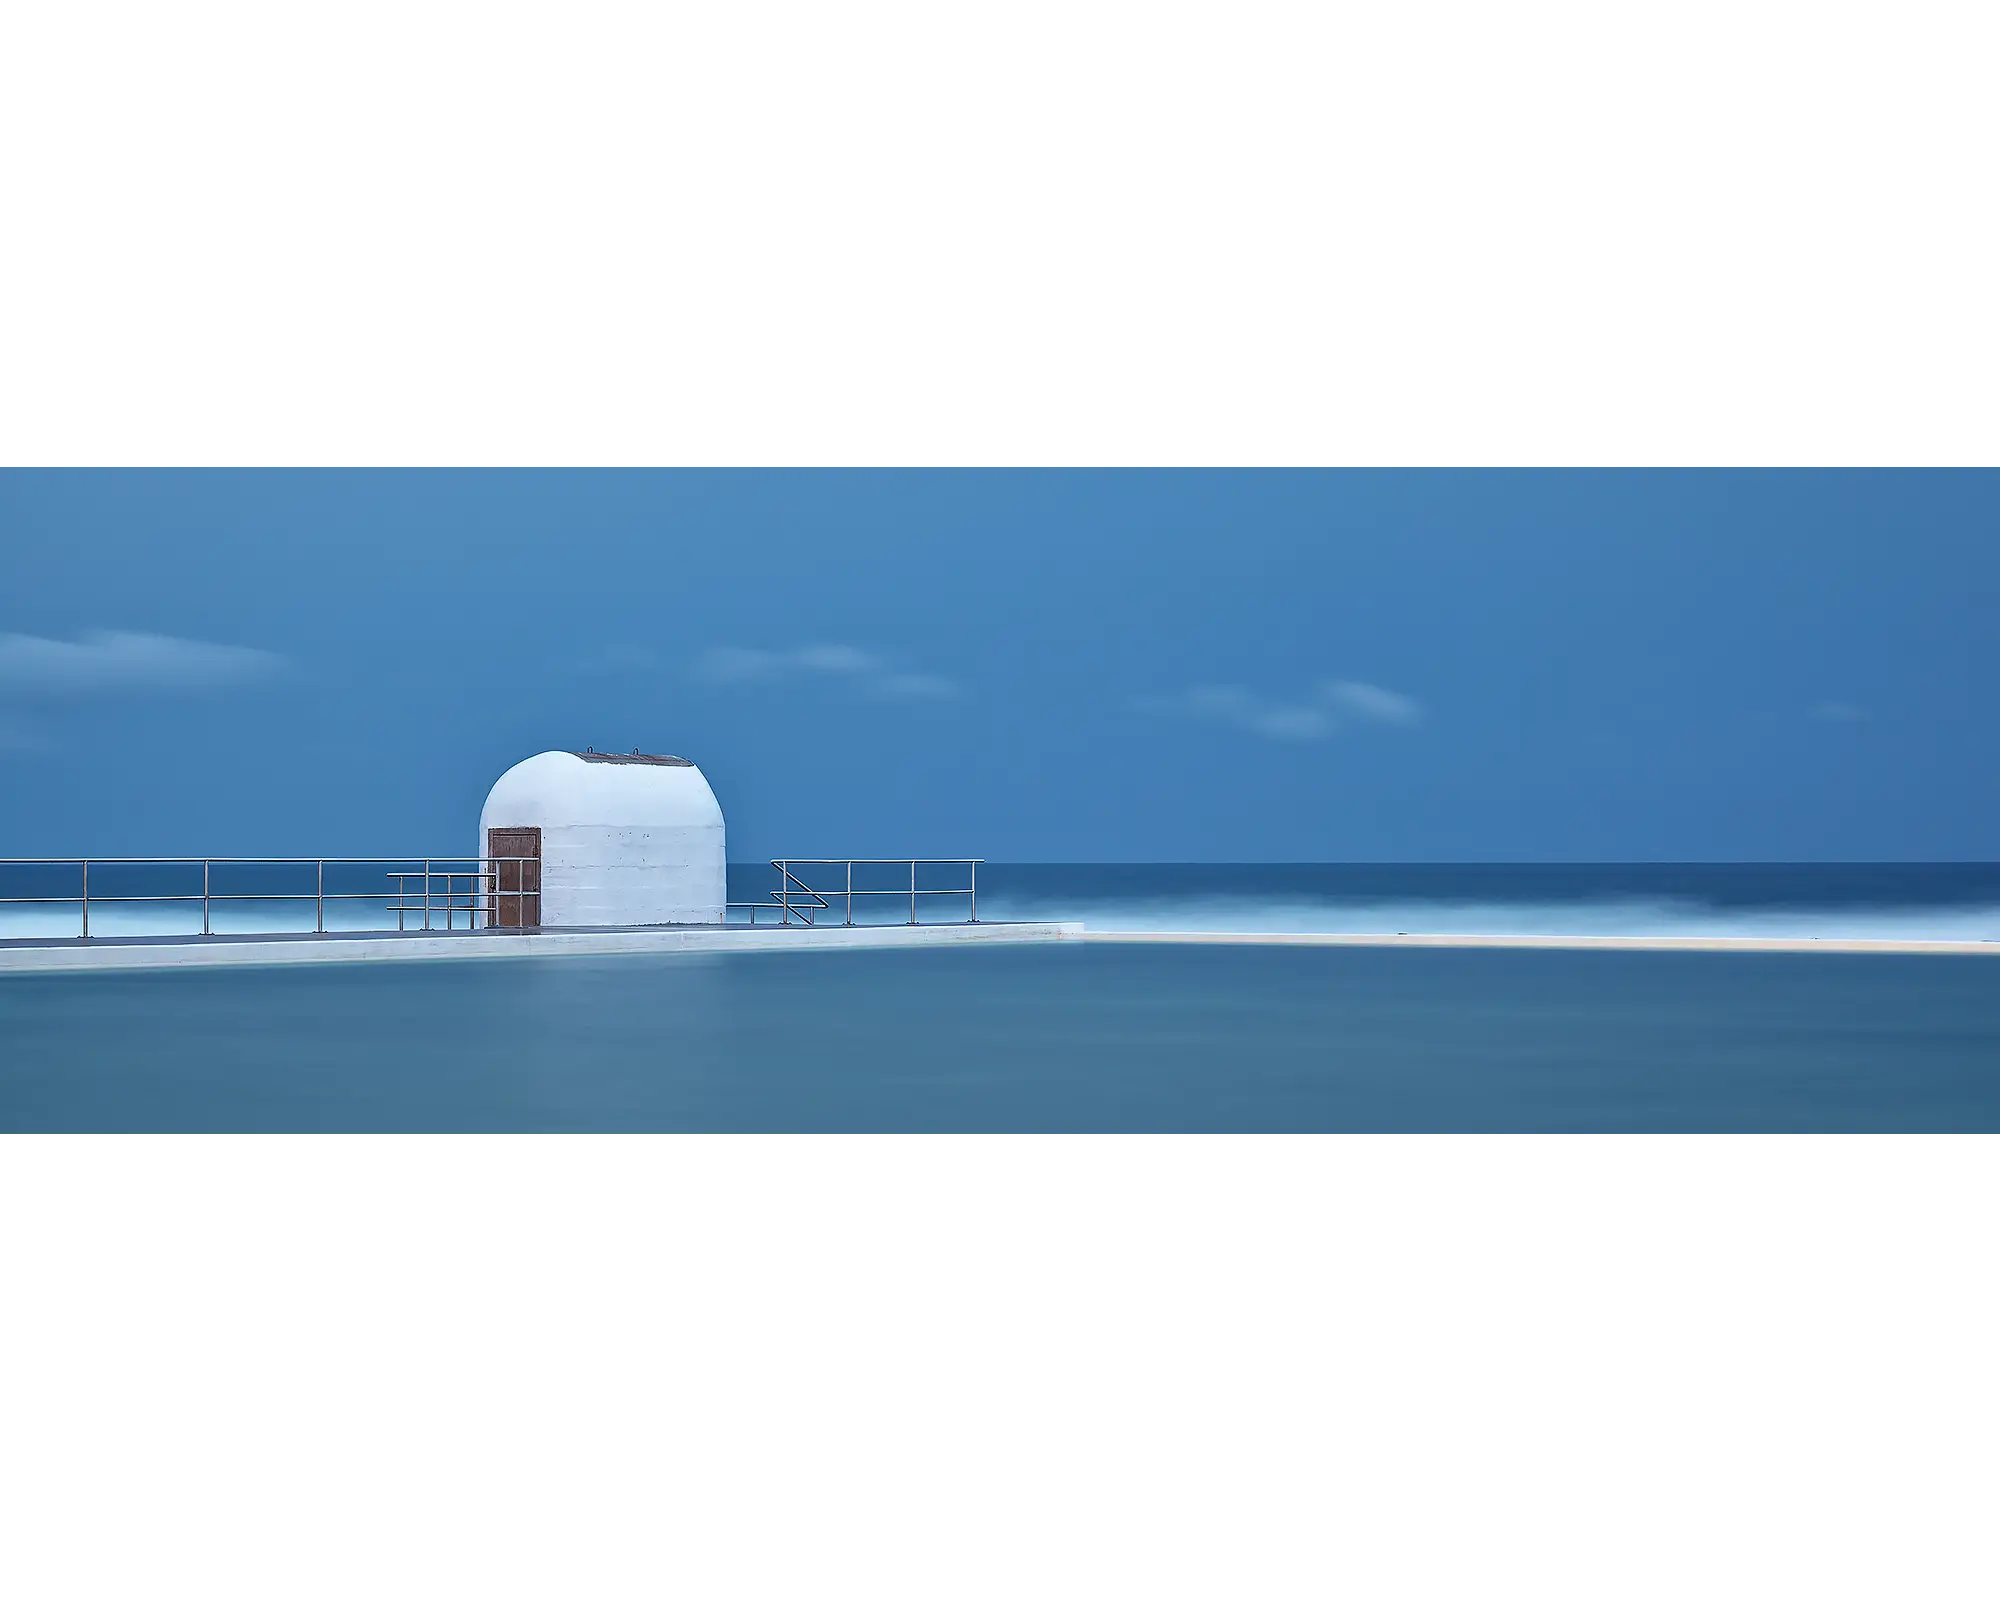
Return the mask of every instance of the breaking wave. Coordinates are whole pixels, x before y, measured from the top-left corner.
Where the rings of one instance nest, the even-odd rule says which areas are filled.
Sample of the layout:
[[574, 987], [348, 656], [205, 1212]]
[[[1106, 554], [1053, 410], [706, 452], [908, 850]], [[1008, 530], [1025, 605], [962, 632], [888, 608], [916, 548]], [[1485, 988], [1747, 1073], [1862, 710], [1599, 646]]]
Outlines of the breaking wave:
[[1776, 907], [1749, 908], [1670, 898], [1560, 901], [1450, 901], [1416, 899], [1346, 902], [1221, 895], [1167, 898], [1025, 897], [1000, 894], [981, 898], [982, 919], [1032, 921], [1081, 921], [1089, 927], [1113, 931], [1590, 935], [1918, 940], [2000, 940], [2000, 904]]

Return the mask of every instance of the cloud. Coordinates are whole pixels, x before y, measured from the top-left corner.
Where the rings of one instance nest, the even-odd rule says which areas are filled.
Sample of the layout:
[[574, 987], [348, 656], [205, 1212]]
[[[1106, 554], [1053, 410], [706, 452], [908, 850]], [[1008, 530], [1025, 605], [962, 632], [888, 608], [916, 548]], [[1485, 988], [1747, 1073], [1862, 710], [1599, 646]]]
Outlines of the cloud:
[[1825, 701], [1814, 706], [1809, 714], [1816, 720], [1843, 723], [1854, 723], [1868, 720], [1869, 714], [1865, 708], [1850, 703], [1838, 701]]
[[828, 645], [801, 648], [791, 653], [789, 659], [802, 669], [813, 672], [865, 676], [886, 671], [884, 663], [874, 656], [846, 646]]
[[696, 664], [695, 675], [712, 682], [730, 684], [770, 681], [785, 674], [784, 658], [776, 652], [732, 647], [717, 647], [706, 652]]
[[1421, 720], [1423, 710], [1414, 699], [1380, 687], [1355, 681], [1337, 681], [1321, 685], [1321, 696], [1355, 716], [1366, 720], [1398, 724], [1412, 724]]
[[1336, 680], [1319, 683], [1304, 701], [1289, 703], [1265, 700], [1238, 686], [1208, 686], [1142, 702], [1145, 709], [1234, 726], [1278, 742], [1311, 742], [1327, 739], [1348, 725], [1363, 722], [1407, 726], [1422, 721], [1423, 710], [1415, 699], [1378, 686], [1349, 680]]
[[227, 687], [271, 676], [286, 667], [285, 657], [262, 650], [144, 633], [99, 630], [85, 633], [73, 642], [0, 632], [0, 695], [18, 699], [68, 699], [139, 692], [196, 692]]
[[878, 697], [909, 700], [950, 698], [958, 694], [958, 686], [948, 678], [928, 673], [900, 671], [882, 657], [846, 645], [822, 644], [779, 651], [731, 646], [710, 649], [696, 662], [695, 675], [713, 683], [732, 685], [768, 684], [804, 678], [846, 681], [861, 692]]
[[1325, 708], [1312, 705], [1280, 705], [1263, 702], [1243, 689], [1230, 687], [1205, 687], [1192, 690], [1175, 702], [1170, 700], [1163, 709], [1178, 709], [1199, 719], [1228, 723], [1272, 739], [1284, 741], [1307, 741], [1325, 738], [1333, 732], [1334, 718]]

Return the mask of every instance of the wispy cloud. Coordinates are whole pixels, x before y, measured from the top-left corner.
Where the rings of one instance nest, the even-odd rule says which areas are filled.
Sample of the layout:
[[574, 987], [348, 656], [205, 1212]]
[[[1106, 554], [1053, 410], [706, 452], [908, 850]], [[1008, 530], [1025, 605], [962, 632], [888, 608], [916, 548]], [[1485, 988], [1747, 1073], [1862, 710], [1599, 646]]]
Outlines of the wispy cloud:
[[1335, 681], [1320, 685], [1321, 697], [1353, 718], [1369, 721], [1407, 725], [1422, 721], [1422, 708], [1414, 698], [1377, 686], [1357, 681]]
[[948, 678], [928, 673], [902, 670], [883, 657], [845, 645], [820, 644], [779, 651], [739, 647], [717, 647], [706, 652], [696, 664], [696, 675], [710, 682], [731, 685], [769, 684], [806, 678], [847, 682], [861, 693], [892, 699], [945, 699], [956, 695], [959, 687]]
[[139, 692], [195, 692], [231, 686], [271, 676], [287, 666], [283, 656], [257, 649], [144, 633], [99, 630], [69, 641], [0, 632], [0, 696], [23, 700], [68, 699]]
[[1142, 700], [1145, 709], [1234, 726], [1262, 737], [1280, 742], [1309, 742], [1327, 739], [1348, 725], [1363, 723], [1412, 726], [1423, 719], [1422, 707], [1414, 698], [1378, 686], [1350, 680], [1320, 682], [1304, 699], [1288, 702], [1265, 699], [1237, 686], [1204, 686], [1175, 695]]
[[1812, 707], [1810, 714], [1815, 720], [1840, 723], [1854, 723], [1868, 720], [1869, 714], [1865, 708], [1848, 702], [1838, 701], [1823, 701]]

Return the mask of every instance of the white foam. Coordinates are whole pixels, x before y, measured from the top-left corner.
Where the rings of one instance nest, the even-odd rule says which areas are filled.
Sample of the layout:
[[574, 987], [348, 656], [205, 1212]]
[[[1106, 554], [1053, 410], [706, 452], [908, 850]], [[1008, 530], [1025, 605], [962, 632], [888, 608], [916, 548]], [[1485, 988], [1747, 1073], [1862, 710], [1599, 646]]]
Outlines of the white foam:
[[1812, 907], [1759, 909], [1724, 907], [1688, 900], [1631, 898], [1564, 901], [1454, 901], [1411, 899], [1356, 903], [1225, 895], [1112, 899], [994, 895], [981, 898], [981, 916], [999, 920], [1082, 922], [1095, 931], [1387, 934], [1540, 935], [1905, 940], [2000, 940], [2000, 905]]

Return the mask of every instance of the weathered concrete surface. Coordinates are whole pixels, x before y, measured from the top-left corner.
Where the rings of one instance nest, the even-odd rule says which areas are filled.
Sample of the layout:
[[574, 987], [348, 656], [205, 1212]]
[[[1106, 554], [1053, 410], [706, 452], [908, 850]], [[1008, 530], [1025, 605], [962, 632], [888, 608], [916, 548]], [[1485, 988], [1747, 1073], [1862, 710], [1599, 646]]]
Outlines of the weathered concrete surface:
[[673, 952], [750, 952], [930, 947], [950, 945], [1042, 942], [1076, 937], [1083, 925], [1075, 923], [983, 923], [876, 927], [714, 927], [506, 930], [463, 932], [188, 936], [124, 939], [0, 941], [0, 974], [292, 965], [417, 960], [517, 959], [535, 957]]

